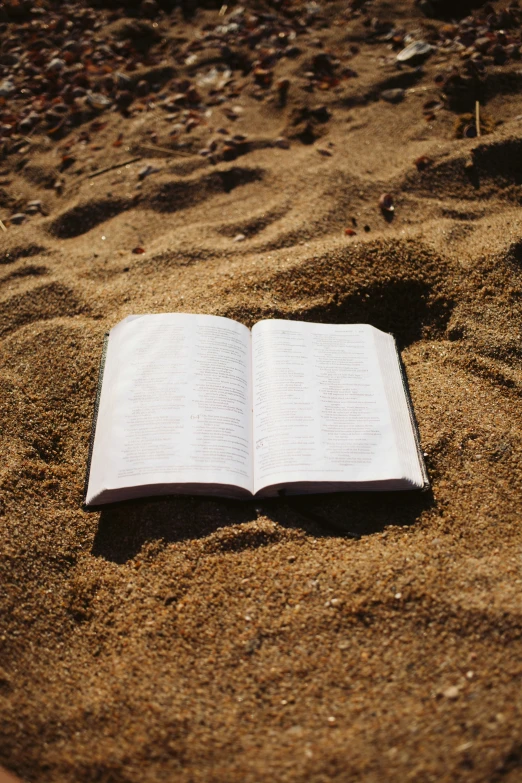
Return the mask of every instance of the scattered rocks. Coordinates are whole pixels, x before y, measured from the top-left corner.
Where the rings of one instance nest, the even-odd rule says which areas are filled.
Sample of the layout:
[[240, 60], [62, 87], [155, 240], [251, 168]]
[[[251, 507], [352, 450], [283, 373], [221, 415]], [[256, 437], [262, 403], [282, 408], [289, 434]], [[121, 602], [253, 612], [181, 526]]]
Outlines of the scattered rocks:
[[32, 215], [44, 212], [43, 211], [42, 204], [42, 200], [33, 200], [28, 203], [26, 209], [26, 214]]

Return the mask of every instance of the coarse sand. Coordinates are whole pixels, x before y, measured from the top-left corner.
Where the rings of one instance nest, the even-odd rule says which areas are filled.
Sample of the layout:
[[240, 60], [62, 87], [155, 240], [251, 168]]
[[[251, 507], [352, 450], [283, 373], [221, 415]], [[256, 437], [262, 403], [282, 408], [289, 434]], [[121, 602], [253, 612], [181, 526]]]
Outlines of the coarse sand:
[[[21, 55], [30, 50], [35, 72], [47, 68], [48, 118], [31, 131], [15, 129], [26, 92], [0, 99], [0, 390], [0, 762], [11, 772], [33, 783], [331, 783], [454, 783], [518, 783], [522, 778], [522, 568], [521, 485], [522, 97], [518, 15], [501, 17], [508, 2], [460, 4], [455, 20], [439, 2], [281, 2], [209, 7], [109, 3], [34, 3], [35, 9], [7, 0], [0, 4], [0, 81], [22, 79]], [[428, 493], [321, 495], [297, 501], [246, 502], [170, 497], [130, 503], [89, 514], [82, 510], [83, 485], [103, 334], [128, 314], [178, 311], [218, 314], [251, 324], [262, 318], [369, 323], [396, 334], [405, 364], [431, 482]], [[48, 64], [75, 46], [75, 19], [85, 19], [89, 80], [61, 104], [51, 85], [79, 60]], [[434, 48], [420, 60], [397, 65], [396, 54], [412, 40], [429, 41]], [[107, 79], [134, 57], [118, 89]], [[83, 104], [69, 125], [57, 116]], [[391, 195], [393, 212], [378, 207], [383, 194]], [[50, 36], [44, 60], [33, 53]], [[477, 99], [481, 134], [475, 138]]]

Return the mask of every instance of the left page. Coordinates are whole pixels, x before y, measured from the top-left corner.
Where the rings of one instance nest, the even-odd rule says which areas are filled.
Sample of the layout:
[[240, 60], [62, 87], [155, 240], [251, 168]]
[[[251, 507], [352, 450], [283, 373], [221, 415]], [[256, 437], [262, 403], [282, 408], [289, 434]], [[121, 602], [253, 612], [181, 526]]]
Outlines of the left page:
[[242, 496], [253, 491], [251, 334], [247, 327], [229, 319], [215, 316], [184, 314], [156, 314], [130, 317], [119, 323], [110, 333], [85, 505], [91, 506], [144, 495], [185, 492], [219, 495]]

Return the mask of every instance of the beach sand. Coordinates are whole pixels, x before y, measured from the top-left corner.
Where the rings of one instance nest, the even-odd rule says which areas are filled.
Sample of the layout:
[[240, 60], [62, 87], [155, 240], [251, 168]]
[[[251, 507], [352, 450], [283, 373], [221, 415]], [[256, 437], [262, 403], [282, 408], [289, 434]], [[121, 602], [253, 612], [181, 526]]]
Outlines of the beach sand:
[[[33, 13], [4, 0], [0, 82], [10, 75], [21, 90], [20, 56], [52, 41], [34, 64], [37, 72], [82, 40], [84, 47], [47, 79], [49, 119], [29, 132], [5, 129], [30, 98], [18, 92], [3, 98], [0, 149], [0, 336], [0, 762], [11, 772], [34, 783], [153, 783], [173, 780], [188, 783], [476, 781], [514, 783], [522, 777], [522, 687], [521, 516], [522, 66], [517, 53], [521, 20], [500, 15], [506, 1], [482, 12], [465, 3], [453, 26], [435, 0], [429, 17], [413, 1], [253, 5], [234, 17], [238, 7], [161, 10], [149, 2], [124, 14], [106, 8], [41, 2]], [[397, 336], [408, 377], [431, 482], [430, 492], [320, 496], [299, 501], [239, 502], [185, 497], [145, 500], [90, 514], [81, 511], [85, 470], [103, 334], [128, 314], [179, 311], [218, 314], [252, 325], [261, 318], [370, 323]], [[88, 60], [91, 89], [110, 96], [107, 110], [78, 110], [76, 126], [59, 125], [51, 89], [63, 70]], [[410, 39], [432, 42], [429, 54], [400, 66], [395, 58]], [[472, 69], [482, 28], [487, 28], [482, 70]], [[118, 94], [106, 77], [119, 70], [129, 74]], [[481, 137], [458, 137], [473, 132], [476, 99], [481, 113]], [[379, 209], [382, 194], [393, 197], [394, 212]], [[24, 34], [20, 50], [8, 39]]]

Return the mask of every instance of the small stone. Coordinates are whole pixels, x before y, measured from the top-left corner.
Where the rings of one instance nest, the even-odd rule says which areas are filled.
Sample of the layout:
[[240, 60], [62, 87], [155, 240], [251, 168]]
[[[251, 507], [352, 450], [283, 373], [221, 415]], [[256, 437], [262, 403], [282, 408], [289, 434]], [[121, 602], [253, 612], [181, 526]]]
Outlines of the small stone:
[[237, 150], [235, 146], [227, 145], [223, 147], [222, 152], [224, 161], [230, 161], [234, 160], [237, 156]]
[[398, 88], [394, 90], [383, 90], [381, 93], [381, 98], [389, 103], [399, 103], [404, 100], [406, 94], [406, 90], [404, 90], [400, 87], [396, 87]]
[[17, 213], [13, 215], [12, 215], [10, 219], [12, 224], [18, 225], [24, 222], [27, 216], [25, 213]]
[[42, 202], [39, 200], [33, 200], [35, 201], [30, 201], [27, 205], [26, 209], [26, 213], [31, 215], [36, 214], [42, 211]]
[[393, 202], [393, 197], [389, 194], [382, 194], [379, 199], [379, 206], [382, 211], [389, 213], [393, 212], [395, 208]]
[[403, 64], [415, 64], [424, 60], [430, 55], [434, 48], [429, 44], [423, 41], [414, 41], [398, 53], [396, 57], [397, 62]]
[[458, 686], [451, 686], [449, 687], [443, 691], [443, 696], [448, 699], [453, 700], [457, 699], [459, 696], [460, 690]]
[[277, 81], [275, 86], [277, 91], [280, 106], [284, 106], [286, 103], [290, 86], [290, 80], [286, 78], [282, 78]]
[[246, 235], [240, 233], [236, 235], [233, 240], [235, 242], [240, 242], [245, 240], [246, 239]]
[[58, 58], [54, 58], [48, 63], [47, 70], [49, 71], [58, 73], [58, 72], [62, 71], [66, 64], [65, 60]]
[[145, 80], [140, 80], [136, 86], [136, 94], [141, 97], [144, 97], [148, 95], [150, 91], [149, 83]]
[[506, 52], [503, 46], [498, 43], [493, 49], [492, 53], [494, 64], [498, 65], [502, 65], [506, 63], [507, 57]]
[[0, 97], [8, 97], [14, 93], [16, 88], [13, 82], [9, 79], [4, 79], [0, 84]]
[[428, 17], [435, 17], [435, 10], [430, 0], [420, 0], [419, 4], [419, 8], [424, 15]]
[[474, 48], [479, 52], [485, 55], [494, 42], [490, 38], [486, 36], [481, 36], [475, 40], [474, 44]]
[[108, 108], [112, 105], [112, 101], [107, 97], [101, 93], [88, 92], [87, 94], [86, 101], [88, 105], [97, 110], [102, 111]]
[[273, 77], [273, 73], [270, 69], [260, 67], [256, 67], [253, 71], [254, 79], [257, 84], [262, 87], [268, 87], [271, 85]]
[[159, 8], [158, 3], [154, 0], [142, 0], [140, 7], [141, 12], [146, 16], [153, 17], [158, 13]]
[[292, 726], [287, 730], [287, 734], [291, 736], [299, 737], [303, 735], [304, 734], [304, 730], [302, 726], [297, 724], [293, 726]]
[[422, 155], [415, 160], [414, 163], [418, 171], [423, 171], [432, 164], [432, 160], [426, 155]]
[[63, 116], [53, 108], [46, 111], [45, 116], [45, 120], [51, 125], [56, 125], [63, 120]]
[[23, 133], [27, 133], [31, 131], [34, 126], [34, 123], [27, 117], [20, 121], [19, 126], [19, 130]]
[[145, 179], [147, 177], [154, 173], [158, 173], [159, 169], [154, 167], [151, 165], [147, 165], [143, 167], [142, 167], [138, 173], [138, 179], [141, 181]]
[[115, 72], [114, 76], [117, 86], [121, 89], [127, 89], [131, 86], [132, 80], [129, 76], [121, 72]]
[[123, 110], [127, 109], [133, 103], [134, 97], [132, 93], [128, 90], [123, 90], [117, 94], [116, 99], [116, 103], [119, 108]]
[[290, 144], [289, 140], [283, 137], [278, 137], [274, 142], [274, 146], [275, 146], [281, 149], [288, 149], [290, 148]]

